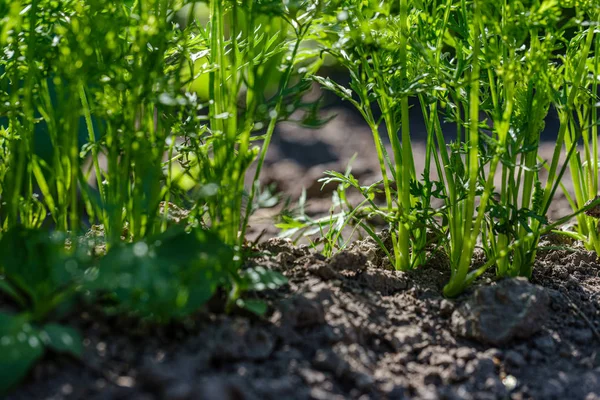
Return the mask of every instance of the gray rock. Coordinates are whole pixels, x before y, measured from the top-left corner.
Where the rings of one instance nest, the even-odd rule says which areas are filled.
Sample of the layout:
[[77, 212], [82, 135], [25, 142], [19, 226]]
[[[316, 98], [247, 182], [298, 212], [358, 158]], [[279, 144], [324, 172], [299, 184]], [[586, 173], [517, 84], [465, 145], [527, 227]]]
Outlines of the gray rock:
[[452, 315], [452, 327], [455, 334], [476, 340], [485, 343], [496, 345], [504, 344], [515, 338], [528, 338], [539, 330], [548, 316], [550, 299], [544, 288], [529, 283], [525, 278], [504, 279], [496, 285], [481, 287], [477, 289], [472, 297], [456, 309]]

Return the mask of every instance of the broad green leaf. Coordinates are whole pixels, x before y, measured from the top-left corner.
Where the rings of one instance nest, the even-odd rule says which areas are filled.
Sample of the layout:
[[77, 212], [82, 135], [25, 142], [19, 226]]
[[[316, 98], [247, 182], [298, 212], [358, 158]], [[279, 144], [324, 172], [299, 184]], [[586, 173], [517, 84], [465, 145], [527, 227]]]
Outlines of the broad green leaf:
[[23, 297], [4, 277], [0, 277], [0, 291], [1, 291], [8, 295], [22, 307], [26, 307], [26, 301]]
[[[0, 285], [0, 290], [4, 290], [13, 297], [17, 294], [24, 294], [14, 298], [23, 306], [30, 302], [35, 318], [43, 318], [45, 314], [54, 310], [48, 308], [48, 304], [54, 304], [56, 299], [68, 293], [74, 283], [81, 278], [88, 259], [87, 252], [81, 249], [82, 244], [73, 245], [71, 251], [65, 248], [65, 235], [57, 233], [50, 233], [46, 231], [26, 229], [19, 226], [5, 232], [0, 240], [0, 268], [8, 278], [4, 283], [10, 282], [10, 287], [4, 284]], [[27, 297], [26, 302], [23, 295]]]
[[236, 301], [236, 305], [253, 313], [259, 316], [264, 315], [267, 311], [268, 308], [266, 303], [264, 301], [260, 300], [239, 299]]
[[44, 353], [44, 347], [39, 335], [39, 331], [29, 324], [27, 315], [11, 315], [0, 312], [0, 378], [0, 394], [5, 393], [11, 388], [21, 381], [33, 365]]
[[57, 324], [46, 324], [41, 331], [39, 336], [49, 348], [57, 352], [70, 354], [77, 357], [81, 357], [83, 353], [83, 348], [82, 339], [78, 331], [70, 327]]
[[276, 289], [288, 283], [287, 278], [281, 274], [275, 271], [259, 266], [253, 268], [245, 270], [241, 275], [245, 282], [247, 291], [248, 290], [260, 291], [268, 289]]
[[188, 315], [196, 310], [210, 298], [221, 284], [226, 281], [233, 261], [233, 250], [222, 242], [214, 233], [198, 229], [188, 233], [180, 226], [175, 226], [164, 233], [149, 240], [113, 247], [101, 261], [98, 269], [90, 273], [85, 285], [88, 289], [105, 291], [114, 295], [121, 310], [137, 313], [141, 316], [161, 320]]

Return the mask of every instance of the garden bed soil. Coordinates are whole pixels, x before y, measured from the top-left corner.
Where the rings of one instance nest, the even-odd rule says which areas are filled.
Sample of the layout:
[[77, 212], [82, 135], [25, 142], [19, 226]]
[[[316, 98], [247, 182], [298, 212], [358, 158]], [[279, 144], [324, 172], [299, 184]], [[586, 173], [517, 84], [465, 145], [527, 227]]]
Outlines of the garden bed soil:
[[485, 277], [456, 300], [444, 299], [440, 292], [448, 277], [447, 261], [439, 254], [423, 268], [405, 273], [384, 269], [385, 262], [371, 241], [360, 242], [329, 260], [302, 247], [295, 247], [281, 239], [271, 239], [259, 247], [263, 255], [248, 262], [281, 271], [289, 280], [289, 284], [279, 289], [250, 295], [262, 298], [270, 307], [266, 315], [258, 317], [239, 310], [229, 315], [222, 313], [218, 299], [190, 320], [162, 327], [143, 325], [133, 318], [107, 317], [95, 308], [85, 308], [66, 321], [82, 331], [86, 351], [82, 361], [49, 353], [8, 400], [53, 399], [198, 399], [215, 400], [272, 399], [600, 399], [600, 266], [594, 254], [580, 249], [543, 252], [538, 258], [531, 283], [521, 279], [491, 281], [492, 275]]
[[[437, 256], [421, 269], [406, 273], [388, 270], [379, 251], [369, 241], [355, 243], [351, 250], [328, 260], [304, 247], [295, 247], [277, 238], [258, 245], [264, 255], [248, 262], [278, 270], [289, 279], [289, 284], [279, 289], [248, 296], [263, 298], [270, 308], [263, 318], [238, 310], [228, 315], [222, 312], [223, 296], [218, 297], [190, 320], [165, 326], [145, 325], [135, 318], [107, 317], [98, 306], [84, 306], [63, 322], [78, 328], [84, 337], [85, 354], [81, 361], [49, 352], [15, 391], [8, 396], [7, 400], [56, 399], [171, 399], [239, 400], [244, 399], [569, 399], [600, 400], [600, 266], [595, 255], [564, 243], [544, 243], [567, 249], [539, 253], [531, 283], [521, 280], [494, 281], [490, 273], [455, 300], [444, 299], [440, 292], [449, 277], [449, 266], [443, 256]], [[353, 173], [366, 185], [377, 180], [378, 166], [370, 132], [356, 116], [344, 109], [336, 109], [338, 117], [320, 130], [305, 130], [282, 124], [269, 150], [262, 178], [295, 202], [304, 187], [308, 195], [307, 212], [313, 216], [328, 215], [333, 185], [322, 190], [317, 180], [326, 169], [345, 171], [347, 161], [357, 152]], [[282, 208], [261, 209], [252, 219], [249, 239], [274, 237], [273, 218]], [[560, 196], [553, 204], [548, 217], [555, 219], [569, 213], [568, 203]], [[423, 168], [424, 144], [416, 142], [413, 148], [418, 171]], [[553, 143], [541, 144], [541, 154], [551, 153]], [[473, 260], [476, 265], [482, 261], [480, 255]], [[418, 125], [410, 130], [418, 136]]]

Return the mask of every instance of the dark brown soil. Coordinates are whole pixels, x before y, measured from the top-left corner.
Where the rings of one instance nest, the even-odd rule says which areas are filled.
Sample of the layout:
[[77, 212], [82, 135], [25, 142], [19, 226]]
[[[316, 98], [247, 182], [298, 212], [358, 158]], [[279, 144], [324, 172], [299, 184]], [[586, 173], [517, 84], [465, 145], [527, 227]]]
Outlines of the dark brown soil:
[[[279, 240], [272, 240], [260, 246], [268, 254], [251, 262], [281, 271], [289, 280], [289, 286], [258, 295], [270, 305], [267, 315], [261, 318], [238, 311], [228, 316], [221, 312], [218, 301], [188, 321], [164, 327], [142, 326], [138, 320], [106, 316], [95, 307], [85, 307], [65, 322], [79, 328], [86, 341], [83, 361], [49, 354], [7, 400], [58, 399], [204, 399], [208, 400], [269, 399], [569, 399], [600, 400], [600, 265], [593, 254], [577, 249], [539, 253], [531, 284], [519, 281], [517, 286], [522, 296], [503, 298], [503, 290], [512, 290], [509, 283], [493, 282], [490, 274], [456, 300], [445, 300], [440, 292], [449, 275], [448, 263], [440, 256], [421, 269], [408, 273], [389, 271], [369, 242], [329, 259]], [[338, 118], [317, 132], [283, 125], [274, 139], [263, 175], [263, 183], [272, 183], [295, 200], [305, 186], [309, 195], [309, 212], [316, 216], [328, 212], [332, 187], [321, 191], [316, 181], [325, 169], [344, 170], [352, 154], [359, 153], [353, 172], [366, 184], [376, 181], [378, 168], [370, 133], [353, 115], [340, 108]], [[252, 220], [251, 238], [266, 230], [265, 238], [274, 236], [273, 217], [281, 208], [261, 210]], [[473, 311], [473, 306], [493, 307], [488, 301], [514, 311], [491, 321]], [[568, 202], [558, 199], [549, 215], [553, 219], [568, 213]], [[414, 149], [416, 162], [422, 161], [423, 145], [416, 142]], [[504, 332], [508, 326], [509, 336], [493, 337], [494, 327]], [[471, 331], [479, 322], [489, 336]], [[521, 303], [528, 312], [519, 313]]]
[[[378, 258], [363, 251], [342, 252], [330, 260], [275, 239], [261, 246], [266, 255], [251, 262], [282, 271], [289, 279], [289, 286], [261, 295], [270, 305], [268, 314], [262, 318], [237, 313], [230, 315], [205, 311], [186, 323], [160, 328], [142, 327], [134, 320], [103, 317], [101, 313], [87, 310], [68, 321], [80, 328], [85, 338], [85, 357], [80, 361], [50, 355], [36, 367], [25, 383], [7, 399], [344, 399], [600, 399], [600, 266], [592, 254], [584, 251], [545, 253], [537, 263], [532, 284], [523, 282], [527, 290], [541, 287], [549, 302], [539, 312], [535, 331], [495, 346], [464, 338], [453, 325], [460, 305], [473, 300], [476, 287], [454, 301], [445, 299], [439, 294], [448, 277], [444, 260], [439, 258], [418, 271], [403, 273], [383, 269]], [[500, 287], [503, 283], [480, 282], [487, 288]]]

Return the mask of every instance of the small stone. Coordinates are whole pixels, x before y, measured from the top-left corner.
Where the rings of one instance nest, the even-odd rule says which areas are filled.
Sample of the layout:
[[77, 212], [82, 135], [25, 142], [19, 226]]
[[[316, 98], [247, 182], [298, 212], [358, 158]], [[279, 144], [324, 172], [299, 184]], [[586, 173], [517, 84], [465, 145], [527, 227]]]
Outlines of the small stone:
[[505, 386], [506, 390], [510, 392], [514, 390], [517, 387], [518, 383], [517, 379], [512, 375], [507, 375], [502, 381], [503, 385]]
[[587, 395], [593, 393], [600, 396], [600, 370], [596, 369], [597, 370], [584, 372], [578, 381], [578, 386], [580, 386], [581, 391]]
[[433, 352], [434, 351], [430, 348], [424, 348], [419, 354], [417, 358], [417, 361], [424, 364], [429, 362]]
[[131, 388], [135, 386], [135, 379], [129, 376], [120, 376], [115, 381], [118, 386], [127, 388]]
[[473, 296], [454, 311], [452, 315], [452, 328], [457, 335], [473, 339], [485, 343], [496, 345], [504, 344], [515, 338], [527, 338], [538, 332], [549, 314], [549, 296], [543, 288], [530, 283], [524, 278], [515, 278], [501, 280], [497, 285], [481, 287], [476, 290]]
[[61, 386], [61, 393], [65, 395], [71, 395], [73, 392], [73, 386], [70, 384], [63, 384], [65, 385]]

